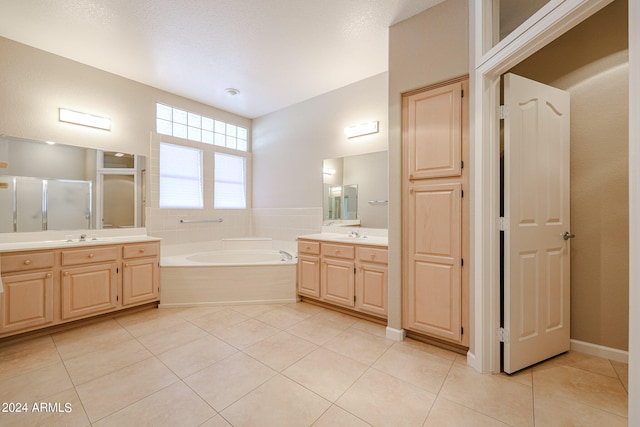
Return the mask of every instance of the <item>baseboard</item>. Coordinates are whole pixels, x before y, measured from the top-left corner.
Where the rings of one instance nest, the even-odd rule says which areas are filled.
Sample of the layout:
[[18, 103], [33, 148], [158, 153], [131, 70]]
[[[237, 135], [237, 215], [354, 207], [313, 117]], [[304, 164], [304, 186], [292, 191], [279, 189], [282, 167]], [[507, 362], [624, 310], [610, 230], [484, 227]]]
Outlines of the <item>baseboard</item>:
[[628, 363], [628, 351], [621, 350], [590, 343], [571, 339], [571, 351], [574, 351], [617, 361], [619, 362]]
[[403, 341], [405, 337], [406, 334], [404, 329], [397, 329], [387, 326], [386, 329], [386, 338], [396, 341]]

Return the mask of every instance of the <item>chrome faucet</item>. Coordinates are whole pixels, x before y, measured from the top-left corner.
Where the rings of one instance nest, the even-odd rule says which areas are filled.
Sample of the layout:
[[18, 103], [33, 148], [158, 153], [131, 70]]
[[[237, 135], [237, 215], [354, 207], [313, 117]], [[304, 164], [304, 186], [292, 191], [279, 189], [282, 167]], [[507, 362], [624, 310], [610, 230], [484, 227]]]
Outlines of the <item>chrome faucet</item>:
[[83, 242], [86, 241], [86, 234], [81, 234], [80, 237], [79, 241]]
[[355, 238], [359, 237], [359, 235], [358, 231], [354, 230], [350, 232], [348, 236], [350, 237], [354, 237]]
[[292, 260], [293, 258], [293, 256], [289, 253], [285, 251], [281, 250], [278, 252], [288, 260]]

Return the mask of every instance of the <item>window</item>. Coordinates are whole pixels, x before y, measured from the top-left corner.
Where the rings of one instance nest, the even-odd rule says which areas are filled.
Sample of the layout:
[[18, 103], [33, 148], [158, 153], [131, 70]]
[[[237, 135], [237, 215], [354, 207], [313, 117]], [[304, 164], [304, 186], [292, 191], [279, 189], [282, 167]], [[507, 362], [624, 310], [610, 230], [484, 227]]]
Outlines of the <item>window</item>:
[[248, 133], [247, 129], [193, 113], [162, 104], [156, 103], [156, 111], [157, 133], [178, 137], [208, 144], [211, 144], [246, 152], [248, 149]]
[[160, 199], [159, 204], [160, 208], [203, 208], [203, 192], [202, 151], [198, 149], [160, 142]]
[[246, 191], [245, 187], [246, 173], [246, 158], [239, 156], [220, 153], [215, 153], [215, 178], [214, 201], [214, 208], [223, 209], [242, 209], [246, 208]]

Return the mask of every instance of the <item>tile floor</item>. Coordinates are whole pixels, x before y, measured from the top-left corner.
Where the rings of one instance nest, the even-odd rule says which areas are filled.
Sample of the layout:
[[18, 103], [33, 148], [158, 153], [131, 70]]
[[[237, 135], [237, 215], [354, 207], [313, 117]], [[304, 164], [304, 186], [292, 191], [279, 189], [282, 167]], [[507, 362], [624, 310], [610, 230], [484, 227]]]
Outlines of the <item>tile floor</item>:
[[94, 324], [13, 344], [0, 346], [0, 401], [4, 410], [16, 411], [16, 403], [27, 404], [28, 413], [0, 412], [0, 426], [64, 425], [69, 426], [346, 426], [627, 426], [627, 365], [578, 353], [566, 354], [514, 375], [482, 375], [467, 366], [462, 356], [415, 341], [396, 342], [385, 339], [385, 327], [305, 303], [277, 305], [252, 305], [177, 309], [155, 309], [107, 319]]

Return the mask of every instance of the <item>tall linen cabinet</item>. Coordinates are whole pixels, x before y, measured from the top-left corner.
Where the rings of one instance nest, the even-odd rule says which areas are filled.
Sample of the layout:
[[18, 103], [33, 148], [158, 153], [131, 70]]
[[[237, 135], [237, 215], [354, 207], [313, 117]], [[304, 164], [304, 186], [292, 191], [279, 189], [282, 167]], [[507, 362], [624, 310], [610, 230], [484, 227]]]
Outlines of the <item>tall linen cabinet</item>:
[[402, 234], [403, 284], [403, 327], [408, 333], [461, 348], [469, 346], [469, 269], [465, 262], [469, 257], [469, 161], [468, 76], [403, 94], [402, 105], [402, 145], [403, 167], [402, 178], [403, 214]]

